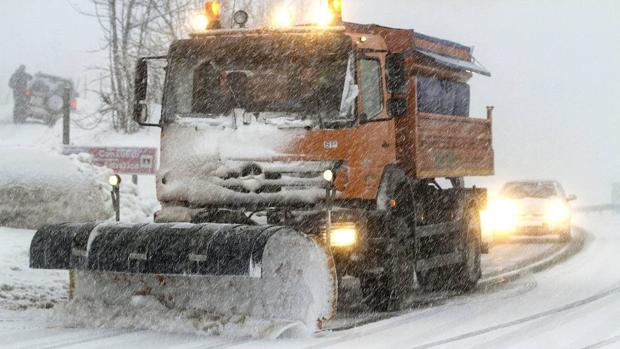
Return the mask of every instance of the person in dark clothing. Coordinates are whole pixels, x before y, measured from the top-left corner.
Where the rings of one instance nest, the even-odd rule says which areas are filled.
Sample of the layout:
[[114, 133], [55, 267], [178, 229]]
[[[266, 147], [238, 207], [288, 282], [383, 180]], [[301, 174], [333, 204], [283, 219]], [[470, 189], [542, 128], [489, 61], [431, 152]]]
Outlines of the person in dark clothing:
[[14, 121], [19, 121], [25, 118], [26, 110], [28, 101], [28, 97], [26, 94], [28, 87], [28, 83], [32, 78], [32, 76], [26, 72], [26, 68], [24, 65], [20, 65], [16, 72], [11, 76], [9, 83], [9, 87], [13, 89], [14, 105]]

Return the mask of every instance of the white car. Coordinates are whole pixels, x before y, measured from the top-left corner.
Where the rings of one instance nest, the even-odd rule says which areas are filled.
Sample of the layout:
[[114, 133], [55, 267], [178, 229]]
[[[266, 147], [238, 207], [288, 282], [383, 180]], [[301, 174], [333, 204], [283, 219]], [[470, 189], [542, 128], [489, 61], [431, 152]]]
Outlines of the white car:
[[482, 212], [483, 234], [486, 240], [497, 241], [513, 235], [540, 235], [557, 234], [561, 241], [568, 241], [571, 237], [571, 210], [569, 202], [577, 199], [575, 195], [566, 195], [561, 185], [556, 181], [544, 181], [534, 180], [532, 181], [514, 181], [506, 183], [501, 190], [497, 199], [490, 202], [486, 210]]

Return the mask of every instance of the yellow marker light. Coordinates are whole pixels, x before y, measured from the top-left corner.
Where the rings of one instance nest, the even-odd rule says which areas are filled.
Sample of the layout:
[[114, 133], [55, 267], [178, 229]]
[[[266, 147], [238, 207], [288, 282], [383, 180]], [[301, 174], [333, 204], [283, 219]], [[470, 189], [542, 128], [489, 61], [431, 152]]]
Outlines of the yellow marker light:
[[221, 13], [221, 6], [219, 2], [218, 1], [214, 1], [209, 4], [208, 3], [209, 9], [209, 11], [214, 17], [219, 18]]
[[221, 5], [219, 1], [215, 0], [206, 0], [204, 8], [204, 14], [207, 18], [207, 30], [214, 29], [221, 29]]
[[342, 10], [342, 0], [331, 0], [331, 8], [336, 12], [341, 12]]
[[281, 7], [276, 10], [276, 11], [274, 15], [273, 24], [276, 28], [285, 28], [293, 26], [293, 19], [290, 10], [286, 7]]
[[207, 29], [209, 23], [209, 19], [208, 18], [205, 14], [199, 13], [200, 14], [195, 14], [191, 19], [191, 25], [193, 29], [194, 30], [198, 32], [203, 31]]
[[570, 215], [569, 209], [566, 204], [558, 201], [553, 201], [548, 205], [546, 209], [545, 220], [548, 224], [556, 224], [561, 223], [567, 220]]
[[117, 187], [119, 186], [121, 182], [121, 178], [118, 174], [114, 174], [109, 177], [109, 184], [115, 187]]
[[332, 13], [332, 23], [336, 22], [337, 23], [341, 23], [342, 21], [342, 0], [328, 0], [328, 5]]
[[333, 226], [330, 231], [329, 238], [330, 246], [335, 247], [346, 247], [353, 246], [357, 241], [357, 228], [353, 225], [344, 225], [342, 226]]

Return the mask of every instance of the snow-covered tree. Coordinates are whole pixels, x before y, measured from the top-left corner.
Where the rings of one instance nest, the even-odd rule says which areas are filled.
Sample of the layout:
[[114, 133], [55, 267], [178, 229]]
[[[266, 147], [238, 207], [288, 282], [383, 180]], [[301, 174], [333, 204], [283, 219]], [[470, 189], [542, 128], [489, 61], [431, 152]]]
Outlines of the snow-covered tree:
[[[102, 76], [106, 81], [102, 84], [103, 90], [99, 92], [104, 105], [99, 111], [112, 117], [113, 125], [116, 130], [132, 133], [139, 127], [132, 119], [134, 76], [134, 67], [138, 57], [145, 56], [165, 55], [170, 44], [174, 40], [185, 37], [191, 30], [190, 17], [203, 9], [204, 0], [91, 0], [92, 11], [80, 11], [84, 14], [97, 17], [103, 32], [103, 48], [108, 54], [108, 65], [99, 68], [104, 72]], [[231, 16], [235, 11], [243, 10], [249, 13], [248, 28], [269, 25], [273, 19], [274, 11], [280, 8], [286, 8], [299, 24], [303, 22], [308, 11], [323, 0], [230, 0], [222, 2], [222, 24], [225, 29], [235, 27]], [[150, 74], [150, 86], [153, 86], [155, 91], [160, 91], [163, 83], [163, 74]]]
[[[138, 126], [131, 118], [133, 102], [134, 70], [135, 63], [138, 57], [144, 56], [165, 54], [167, 48], [171, 41], [183, 36], [188, 29], [187, 20], [189, 14], [202, 1], [194, 0], [91, 0], [93, 6], [91, 11], [82, 11], [82, 13], [97, 17], [103, 32], [103, 44], [102, 49], [108, 52], [108, 64], [101, 68], [104, 72], [103, 78], [106, 79], [105, 88], [100, 93], [103, 104], [101, 112], [112, 117], [113, 125], [116, 130], [123, 131], [130, 133], [136, 131]], [[153, 76], [157, 81], [157, 75]]]

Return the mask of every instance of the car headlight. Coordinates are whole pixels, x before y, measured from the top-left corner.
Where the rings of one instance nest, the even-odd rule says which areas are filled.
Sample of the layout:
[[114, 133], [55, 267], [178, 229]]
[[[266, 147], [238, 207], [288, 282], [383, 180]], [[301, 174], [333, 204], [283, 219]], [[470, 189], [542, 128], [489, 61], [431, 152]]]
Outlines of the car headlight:
[[482, 230], [485, 232], [494, 232], [505, 233], [513, 231], [516, 227], [518, 222], [518, 216], [519, 214], [517, 205], [514, 201], [506, 199], [500, 199], [489, 204], [487, 210], [481, 211], [481, 216]]
[[570, 214], [569, 208], [564, 203], [557, 201], [553, 201], [546, 207], [545, 221], [550, 224], [556, 224], [561, 223], [565, 221], [569, 218]]
[[330, 230], [329, 234], [329, 238], [330, 246], [335, 247], [346, 247], [353, 246], [357, 241], [358, 235], [357, 228], [353, 225], [334, 225]]

